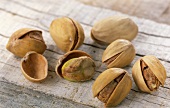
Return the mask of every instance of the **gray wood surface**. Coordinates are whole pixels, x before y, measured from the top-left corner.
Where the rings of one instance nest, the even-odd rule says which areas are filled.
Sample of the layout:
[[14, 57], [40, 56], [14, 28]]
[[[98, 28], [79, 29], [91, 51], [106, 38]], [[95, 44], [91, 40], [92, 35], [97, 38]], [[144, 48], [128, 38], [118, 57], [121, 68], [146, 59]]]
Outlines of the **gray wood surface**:
[[95, 6], [103, 8], [111, 9], [113, 10], [122, 12], [128, 14], [128, 15], [137, 16], [141, 18], [145, 18], [149, 19], [162, 23], [170, 24], [170, 19], [169, 21], [170, 13], [170, 0], [77, 0], [89, 5]]
[[1, 81], [0, 82], [0, 98], [0, 108], [92, 108], [92, 107], [73, 102], [73, 101], [61, 98], [58, 98], [48, 94], [40, 92], [31, 89], [23, 88], [25, 87], [15, 85], [7, 82]]
[[[91, 86], [96, 78], [102, 71], [106, 69], [105, 65], [102, 64], [101, 61], [102, 54], [106, 46], [99, 45], [93, 41], [90, 37], [90, 32], [92, 25], [98, 20], [110, 16], [119, 14], [120, 15], [126, 15], [121, 13], [114, 11], [106, 9], [85, 5], [79, 2], [72, 0], [41, 0], [41, 2], [38, 0], [0, 0], [0, 41], [1, 39], [0, 46], [0, 84], [2, 88], [0, 90], [0, 100], [11, 100], [11, 107], [17, 105], [22, 107], [22, 103], [20, 99], [20, 97], [16, 97], [17, 102], [10, 98], [10, 91], [7, 91], [7, 95], [4, 96], [4, 90], [2, 85], [8, 85], [13, 87], [14, 95], [19, 95], [16, 93], [17, 89], [24, 88], [36, 95], [42, 95], [48, 98], [55, 98], [60, 99], [55, 102], [65, 99], [60, 107], [65, 107], [69, 105], [72, 105], [76, 107], [95, 107], [100, 108], [104, 105], [97, 99], [92, 96]], [[116, 107], [131, 108], [131, 107], [146, 108], [144, 107], [153, 108], [158, 108], [162, 107], [165, 108], [170, 106], [170, 50], [170, 26], [164, 24], [160, 24], [150, 20], [137, 18], [138, 17], [128, 16], [136, 22], [139, 28], [139, 32], [137, 38], [134, 40], [132, 42], [135, 47], [137, 53], [135, 58], [132, 63], [128, 66], [124, 68], [131, 74], [131, 68], [135, 61], [140, 57], [147, 55], [154, 55], [158, 57], [164, 65], [167, 71], [167, 77], [166, 82], [164, 87], [160, 87], [158, 91], [150, 94], [141, 93], [133, 82], [133, 86], [129, 94], [121, 104]], [[66, 80], [59, 78], [55, 73], [55, 66], [58, 58], [62, 56], [63, 52], [58, 49], [50, 36], [49, 31], [49, 26], [52, 20], [63, 16], [67, 16], [72, 18], [80, 22], [84, 28], [86, 37], [84, 43], [79, 49], [85, 51], [91, 55], [95, 61], [97, 66], [95, 75], [91, 81], [80, 83], [70, 82]], [[27, 27], [36, 28], [42, 30], [45, 41], [47, 45], [47, 49], [43, 55], [47, 58], [49, 67], [49, 73], [48, 77], [44, 82], [40, 83], [32, 83], [25, 79], [21, 72], [20, 67], [20, 58], [16, 57], [4, 48], [9, 38], [14, 31], [23, 27]], [[8, 105], [7, 101], [0, 101], [0, 106]], [[45, 108], [36, 98], [37, 102], [37, 106]], [[61, 108], [58, 106], [53, 106], [53, 104], [49, 103], [50, 108], [55, 107]], [[30, 98], [34, 101], [33, 96], [27, 98], [21, 98], [26, 100]], [[24, 92], [20, 94], [29, 93], [24, 90], [18, 90]], [[46, 99], [39, 100], [47, 104]], [[30, 108], [29, 104], [23, 104]]]

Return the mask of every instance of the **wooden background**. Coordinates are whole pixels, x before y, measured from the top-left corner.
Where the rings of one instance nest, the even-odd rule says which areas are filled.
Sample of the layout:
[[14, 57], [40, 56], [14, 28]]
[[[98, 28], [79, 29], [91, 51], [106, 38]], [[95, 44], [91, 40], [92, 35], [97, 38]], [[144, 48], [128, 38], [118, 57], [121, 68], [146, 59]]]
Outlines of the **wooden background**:
[[[131, 77], [131, 68], [136, 60], [140, 57], [147, 55], [154, 55], [160, 59], [162, 63], [165, 67], [167, 71], [167, 77], [166, 82], [164, 87], [160, 87], [158, 91], [151, 94], [141, 93], [133, 82], [133, 86], [129, 94], [121, 104], [116, 107], [119, 108], [161, 108], [166, 108], [170, 107], [170, 47], [170, 26], [165, 24], [160, 23], [159, 20], [149, 20], [144, 18], [152, 19], [153, 18], [139, 16], [136, 14], [131, 14], [125, 11], [126, 14], [121, 13], [120, 12], [111, 9], [107, 9], [100, 7], [95, 7], [90, 5], [84, 4], [81, 2], [73, 0], [13, 0], [0, 0], [0, 47], [0, 107], [3, 108], [61, 108], [102, 108], [103, 104], [97, 99], [93, 98], [92, 94], [91, 87], [94, 81], [99, 74], [107, 68], [101, 63], [101, 57], [103, 52], [106, 47], [99, 45], [93, 41], [90, 37], [90, 31], [94, 23], [100, 19], [110, 16], [115, 15], [123, 15], [128, 16], [135, 21], [139, 28], [139, 32], [137, 37], [132, 42], [135, 47], [137, 53], [135, 58], [132, 63], [128, 66], [124, 68], [129, 72]], [[86, 82], [80, 83], [70, 82], [66, 80], [60, 78], [56, 75], [55, 70], [55, 66], [57, 61], [63, 54], [56, 46], [49, 34], [49, 26], [52, 20], [63, 16], [67, 16], [72, 18], [80, 22], [84, 29], [86, 38], [83, 44], [79, 49], [85, 51], [91, 55], [95, 61], [96, 65], [96, 73], [92, 80]], [[20, 60], [22, 59], [15, 56], [6, 50], [5, 46], [9, 38], [13, 32], [24, 27], [29, 27], [38, 29], [43, 31], [43, 35], [47, 45], [47, 49], [43, 55], [47, 58], [49, 67], [48, 71], [49, 73], [48, 77], [44, 82], [40, 83], [32, 83], [25, 79], [21, 72], [20, 67]], [[157, 10], [167, 7], [162, 4], [163, 0], [160, 3], [160, 8], [157, 4]], [[138, 6], [142, 6], [138, 4]]]
[[161, 23], [170, 24], [170, 19], [169, 21], [170, 15], [170, 0], [77, 0], [82, 2], [88, 4], [99, 7], [111, 9], [122, 12], [123, 13], [134, 16], [138, 16], [137, 17], [150, 19]]

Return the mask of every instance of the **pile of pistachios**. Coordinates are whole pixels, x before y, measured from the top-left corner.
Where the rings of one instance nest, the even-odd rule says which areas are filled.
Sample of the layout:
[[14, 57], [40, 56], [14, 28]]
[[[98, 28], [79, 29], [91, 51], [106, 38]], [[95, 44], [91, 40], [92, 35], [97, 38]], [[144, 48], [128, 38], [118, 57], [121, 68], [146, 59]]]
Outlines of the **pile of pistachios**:
[[[122, 68], [130, 64], [134, 59], [136, 54], [135, 52], [135, 48], [131, 42], [138, 34], [138, 27], [130, 18], [123, 16], [113, 16], [101, 20], [95, 23], [91, 30], [91, 38], [97, 43], [101, 45], [108, 45], [104, 52], [101, 59], [102, 63], [106, 64], [108, 69], [101, 73], [94, 82], [92, 89], [93, 95], [105, 104], [106, 107], [115, 106], [119, 104], [129, 93], [132, 87], [132, 81], [127, 71]], [[55, 70], [58, 76], [67, 80], [72, 81], [86, 81], [91, 79], [95, 73], [95, 63], [91, 56], [84, 51], [76, 50], [83, 44], [85, 36], [84, 31], [82, 27], [79, 22], [67, 17], [61, 17], [53, 20], [50, 26], [50, 34], [56, 45], [60, 49], [65, 53], [57, 62]], [[22, 28], [12, 34], [6, 46], [6, 48], [16, 56], [23, 57], [21, 61], [21, 69], [24, 76], [29, 80], [33, 82], [38, 82], [43, 81], [47, 77], [48, 73], [48, 63], [45, 57], [42, 55], [46, 49], [46, 45], [43, 38], [41, 30], [37, 30], [28, 28]], [[164, 85], [166, 77], [166, 71], [164, 67], [159, 60], [159, 59], [152, 55], [147, 55], [138, 59], [132, 68], [132, 76], [138, 88], [143, 92], [150, 93], [157, 90], [160, 85]]]

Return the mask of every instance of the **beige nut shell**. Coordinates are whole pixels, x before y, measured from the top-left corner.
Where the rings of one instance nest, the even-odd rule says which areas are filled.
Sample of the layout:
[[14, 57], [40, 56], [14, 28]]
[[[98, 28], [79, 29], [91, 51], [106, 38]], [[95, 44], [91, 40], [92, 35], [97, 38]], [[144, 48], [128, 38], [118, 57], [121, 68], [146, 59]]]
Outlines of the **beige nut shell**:
[[101, 73], [97, 78], [94, 83], [92, 87], [93, 96], [96, 97], [101, 90], [112, 81], [119, 76], [124, 73], [125, 73], [124, 77], [122, 79], [118, 84], [111, 95], [106, 104], [105, 102], [106, 107], [107, 106], [115, 106], [117, 105], [126, 97], [130, 90], [132, 86], [132, 82], [129, 75], [128, 74], [125, 70], [118, 68], [111, 68], [109, 69], [108, 69]]
[[83, 42], [85, 37], [84, 36], [84, 32], [82, 26], [76, 21], [70, 18], [66, 17], [61, 17], [63, 18], [58, 18], [52, 21], [51, 25], [50, 26], [50, 30], [49, 28], [51, 36], [59, 49], [60, 49], [64, 52], [66, 52], [77, 49], [78, 48], [82, 45]]
[[112, 62], [107, 65], [108, 68], [117, 67], [117, 68], [124, 67], [132, 62], [135, 56], [135, 49], [131, 42], [127, 40], [123, 39], [119, 39], [115, 41], [110, 44], [106, 49], [103, 54], [102, 58], [102, 62], [104, 62], [116, 55], [119, 54]]
[[130, 41], [134, 39], [137, 35], [138, 31], [138, 28], [136, 24], [129, 18], [125, 16], [111, 16], [113, 17], [109, 17], [101, 20], [95, 23], [93, 27], [92, 26], [91, 35], [92, 39], [96, 41], [97, 43], [102, 44], [109, 44], [117, 39], [125, 39]]
[[13, 33], [8, 42], [6, 46], [7, 50], [8, 50], [14, 54], [15, 55], [20, 57], [24, 57], [27, 52], [31, 51], [35, 51], [41, 54], [46, 50], [46, 45], [44, 41], [42, 36], [34, 38], [24, 38], [22, 37], [28, 33], [33, 32], [40, 32], [41, 34], [43, 33], [39, 30], [34, 29], [30, 28], [23, 28], [21, 29], [20, 29]]
[[44, 56], [33, 51], [31, 51], [27, 53], [21, 61], [21, 70], [25, 78], [29, 80], [29, 81], [36, 82], [40, 82], [42, 81], [47, 77], [48, 73], [48, 64], [46, 58]]
[[147, 56], [142, 57], [138, 60], [137, 61], [132, 68], [132, 75], [135, 82], [139, 89], [144, 92], [150, 93], [153, 91], [150, 91], [150, 90], [147, 86], [144, 80], [141, 69], [140, 61], [143, 60], [148, 66], [159, 81], [160, 81], [161, 85], [164, 85], [166, 77], [166, 71], [164, 67], [159, 60], [159, 58], [158, 60], [155, 56], [151, 55], [147, 55]]

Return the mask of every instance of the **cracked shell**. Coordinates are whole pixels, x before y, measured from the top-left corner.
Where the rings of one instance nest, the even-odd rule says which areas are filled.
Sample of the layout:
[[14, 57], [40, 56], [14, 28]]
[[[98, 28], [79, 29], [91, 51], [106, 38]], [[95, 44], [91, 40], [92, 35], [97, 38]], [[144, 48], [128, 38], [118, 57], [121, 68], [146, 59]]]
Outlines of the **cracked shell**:
[[72, 50], [74, 51], [70, 51], [63, 55], [58, 61], [58, 62], [56, 66], [56, 71], [57, 75], [70, 81], [83, 81], [90, 80], [93, 76], [95, 72], [95, 64], [94, 62], [88, 54], [82, 51], [76, 50]]
[[130, 77], [127, 72], [127, 71], [124, 70], [119, 68], [110, 68], [101, 73], [97, 78], [94, 83], [92, 87], [93, 96], [98, 98], [100, 101], [104, 102], [106, 107], [116, 106], [117, 105], [127, 96], [131, 89], [132, 85], [132, 81]]
[[93, 27], [92, 26], [91, 34], [91, 38], [95, 41], [100, 44], [107, 44], [105, 45], [109, 44], [117, 39], [125, 39], [130, 41], [134, 39], [137, 35], [138, 31], [138, 27], [137, 26], [130, 18], [123, 16], [111, 16], [113, 17], [109, 17], [101, 20], [95, 23]]
[[38, 82], [42, 81], [47, 77], [48, 71], [48, 64], [46, 58], [44, 56], [33, 51], [28, 52], [22, 59], [21, 62], [21, 70], [26, 79], [28, 79], [30, 81], [34, 82]]
[[115, 41], [110, 44], [106, 49], [103, 54], [102, 58], [102, 62], [106, 64], [108, 68], [117, 67], [117, 68], [124, 67], [132, 62], [135, 56], [135, 51], [134, 47], [130, 41], [123, 39], [119, 39]]
[[7, 50], [8, 50], [14, 54], [15, 55], [20, 57], [24, 57], [26, 53], [30, 51], [34, 51], [41, 54], [46, 50], [46, 45], [43, 39], [42, 35], [42, 31], [29, 28], [23, 28], [21, 29], [20, 29], [13, 33], [8, 42], [6, 46]]
[[53, 20], [50, 26], [50, 32], [51, 36], [59, 49], [60, 49], [64, 52], [66, 52], [77, 49], [78, 48], [82, 45], [83, 42], [85, 37], [84, 36], [84, 32], [82, 26], [76, 21], [70, 18], [66, 17], [61, 17], [63, 18], [60, 18]]
[[150, 93], [157, 90], [158, 89], [160, 85], [164, 85], [166, 78], [166, 71], [164, 67], [159, 60], [155, 56], [151, 55], [147, 55], [147, 56], [142, 57], [138, 60], [137, 60], [132, 69], [132, 75], [135, 82], [139, 89], [144, 92]]

